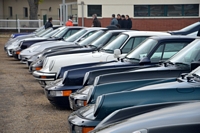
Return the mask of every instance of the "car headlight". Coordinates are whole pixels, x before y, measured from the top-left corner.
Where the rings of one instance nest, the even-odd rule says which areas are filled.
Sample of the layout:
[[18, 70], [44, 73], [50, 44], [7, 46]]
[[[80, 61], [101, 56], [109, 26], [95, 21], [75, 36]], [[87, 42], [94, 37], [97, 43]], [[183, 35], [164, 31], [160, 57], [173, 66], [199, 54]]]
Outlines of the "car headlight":
[[59, 75], [61, 71], [61, 68], [60, 68], [57, 73], [56, 75], [56, 79], [59, 79]]
[[29, 52], [32, 52], [39, 47], [41, 46], [39, 45], [35, 46], [31, 46], [29, 49]]
[[93, 127], [84, 127], [74, 126], [74, 129], [75, 133], [87, 133], [95, 128]]
[[43, 63], [43, 67], [45, 67], [47, 63], [49, 58], [46, 58]]
[[84, 77], [83, 84], [83, 85], [87, 82], [90, 72], [87, 72]]
[[99, 80], [99, 78], [101, 77], [97, 76], [94, 81], [94, 84], [92, 85], [96, 86], [98, 84]]
[[140, 129], [142, 130], [135, 131], [132, 133], [147, 133], [149, 132], [145, 129]]
[[76, 101], [78, 106], [81, 107], [86, 106], [87, 105], [87, 101], [78, 100]]
[[65, 71], [63, 77], [63, 82], [64, 82], [68, 74], [68, 71]]
[[92, 86], [89, 91], [87, 97], [87, 103], [89, 103], [91, 101], [93, 93], [94, 93], [94, 86]]
[[70, 90], [62, 91], [58, 91], [50, 90], [49, 94], [53, 96], [68, 96], [73, 92]]
[[55, 62], [56, 61], [52, 60], [49, 66], [49, 70], [51, 71], [55, 63]]
[[102, 95], [100, 96], [98, 96], [98, 97], [95, 104], [94, 109], [94, 116], [98, 116], [97, 115], [103, 102], [104, 96]]
[[19, 46], [20, 48], [23, 43], [23, 41], [21, 41], [18, 46]]

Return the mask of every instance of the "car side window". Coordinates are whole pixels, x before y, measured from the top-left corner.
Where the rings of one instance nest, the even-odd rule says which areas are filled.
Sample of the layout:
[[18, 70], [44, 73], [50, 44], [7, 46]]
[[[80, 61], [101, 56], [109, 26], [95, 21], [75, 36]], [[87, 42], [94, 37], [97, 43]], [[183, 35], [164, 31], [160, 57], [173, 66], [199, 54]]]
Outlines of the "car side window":
[[182, 48], [186, 46], [186, 44], [189, 44], [185, 42], [169, 42], [164, 44], [163, 44], [159, 46], [152, 56], [151, 58], [151, 62], [154, 63], [159, 62], [161, 60], [166, 60], [170, 58], [175, 54], [181, 50]]
[[128, 53], [129, 52], [137, 46], [148, 37], [136, 37], [129, 39], [129, 40], [126, 44], [122, 49], [122, 53]]
[[136, 38], [132, 38], [128, 40], [128, 41], [122, 49], [122, 53], [127, 53], [132, 49], [134, 40]]
[[163, 55], [162, 60], [166, 60], [170, 58], [178, 52], [183, 48], [187, 45], [185, 44], [189, 44], [188, 43], [182, 42], [183, 43], [179, 42], [175, 42], [173, 43], [167, 43], [166, 42], [164, 51]]

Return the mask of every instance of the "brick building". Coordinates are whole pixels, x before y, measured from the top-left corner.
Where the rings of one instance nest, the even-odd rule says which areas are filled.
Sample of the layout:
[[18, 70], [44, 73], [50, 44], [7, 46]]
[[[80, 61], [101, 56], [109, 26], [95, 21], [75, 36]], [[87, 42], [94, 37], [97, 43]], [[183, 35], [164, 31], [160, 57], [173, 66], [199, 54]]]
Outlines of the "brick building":
[[184, 0], [170, 0], [166, 1], [154, 0], [149, 1], [145, 0], [97, 0], [78, 0], [78, 24], [80, 25], [84, 24], [84, 26], [91, 26], [92, 24], [92, 19], [91, 15], [95, 13], [97, 14], [99, 19], [104, 27], [110, 24], [112, 14], [121, 14], [128, 15], [131, 17], [133, 25], [132, 29], [145, 30], [154, 30], [163, 31], [174, 30], [182, 28], [188, 25], [200, 20], [200, 0], [192, 0], [188, 1]]

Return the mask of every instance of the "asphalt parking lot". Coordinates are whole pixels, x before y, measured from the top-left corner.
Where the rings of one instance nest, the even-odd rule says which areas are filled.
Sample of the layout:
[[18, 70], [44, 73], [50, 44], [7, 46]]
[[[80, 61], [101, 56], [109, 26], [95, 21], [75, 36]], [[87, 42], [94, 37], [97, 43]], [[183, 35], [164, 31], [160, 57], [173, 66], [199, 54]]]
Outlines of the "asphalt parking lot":
[[5, 43], [9, 38], [4, 37], [0, 37], [0, 48], [1, 46], [0, 53], [0, 132], [3, 133], [56, 133], [65, 132], [65, 133], [69, 132], [67, 120], [68, 115], [72, 112], [69, 110], [60, 110], [51, 105], [44, 95], [43, 90], [37, 82], [33, 77], [28, 71], [28, 67], [24, 64], [22, 64], [18, 61], [13, 58], [7, 56], [3, 49]]

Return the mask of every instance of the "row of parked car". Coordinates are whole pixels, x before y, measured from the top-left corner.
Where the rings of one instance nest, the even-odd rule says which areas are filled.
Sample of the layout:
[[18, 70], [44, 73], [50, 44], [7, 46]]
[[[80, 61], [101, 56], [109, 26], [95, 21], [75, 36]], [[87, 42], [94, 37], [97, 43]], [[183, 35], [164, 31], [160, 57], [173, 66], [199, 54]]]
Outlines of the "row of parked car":
[[200, 21], [178, 31], [162, 32], [127, 30], [120, 29], [75, 27], [55, 26], [48, 29], [40, 28], [32, 33], [26, 34], [13, 34], [9, 40], [5, 45], [4, 49], [8, 56], [16, 58], [28, 66], [29, 71], [38, 82], [44, 90], [45, 95], [52, 105], [64, 109], [71, 109], [75, 111], [68, 116], [68, 121], [70, 128], [70, 132], [75, 133], [158, 133], [199, 133], [200, 129], [200, 66], [200, 38], [196, 36], [200, 26]]

